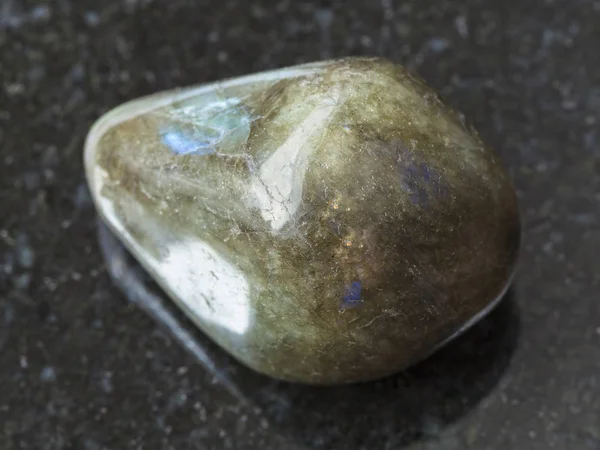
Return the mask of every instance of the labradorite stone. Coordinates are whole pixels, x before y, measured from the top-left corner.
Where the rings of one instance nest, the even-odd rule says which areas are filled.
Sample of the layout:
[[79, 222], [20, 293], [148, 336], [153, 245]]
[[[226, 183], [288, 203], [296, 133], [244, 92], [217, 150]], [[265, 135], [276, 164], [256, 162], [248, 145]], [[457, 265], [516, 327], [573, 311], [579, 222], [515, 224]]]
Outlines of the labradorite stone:
[[470, 325], [489, 310], [508, 287], [518, 252], [520, 229], [515, 191], [497, 156], [421, 81], [397, 65], [375, 58], [351, 58], [294, 67], [151, 96], [125, 104], [98, 120], [87, 140], [85, 159], [88, 180], [101, 217], [170, 296], [204, 332], [240, 361], [262, 373], [287, 380], [319, 384], [352, 382], [385, 376], [410, 366]]

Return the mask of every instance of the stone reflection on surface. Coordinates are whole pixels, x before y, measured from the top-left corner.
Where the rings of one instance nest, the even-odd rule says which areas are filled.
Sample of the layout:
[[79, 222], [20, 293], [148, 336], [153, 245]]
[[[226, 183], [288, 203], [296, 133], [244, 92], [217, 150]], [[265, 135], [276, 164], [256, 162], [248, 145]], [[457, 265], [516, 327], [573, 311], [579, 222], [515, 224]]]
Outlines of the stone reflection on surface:
[[354, 58], [306, 65], [148, 97], [119, 107], [99, 120], [87, 139], [85, 160], [88, 179], [100, 215], [162, 287], [202, 330], [243, 363], [267, 375], [286, 380], [320, 384], [351, 382], [382, 377], [415, 363], [476, 319], [507, 289], [518, 253], [520, 229], [516, 198], [511, 182], [494, 153], [420, 81], [401, 68], [379, 59]]

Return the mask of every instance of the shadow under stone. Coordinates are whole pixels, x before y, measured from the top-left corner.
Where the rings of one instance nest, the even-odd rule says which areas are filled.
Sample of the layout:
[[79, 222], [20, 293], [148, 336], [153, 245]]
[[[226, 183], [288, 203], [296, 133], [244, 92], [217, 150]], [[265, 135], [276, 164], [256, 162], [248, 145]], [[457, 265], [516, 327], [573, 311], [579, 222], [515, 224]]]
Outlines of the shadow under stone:
[[100, 244], [111, 277], [128, 298], [156, 320], [221, 383], [239, 400], [254, 411], [259, 411], [277, 432], [311, 448], [361, 449], [366, 448], [397, 448], [419, 439], [434, 439], [444, 427], [467, 413], [481, 401], [496, 385], [507, 368], [517, 343], [520, 325], [512, 288], [495, 309], [467, 331], [419, 364], [397, 375], [377, 381], [336, 387], [318, 387], [277, 381], [260, 374], [239, 363], [200, 331], [160, 290], [141, 267], [103, 223], [99, 221]]

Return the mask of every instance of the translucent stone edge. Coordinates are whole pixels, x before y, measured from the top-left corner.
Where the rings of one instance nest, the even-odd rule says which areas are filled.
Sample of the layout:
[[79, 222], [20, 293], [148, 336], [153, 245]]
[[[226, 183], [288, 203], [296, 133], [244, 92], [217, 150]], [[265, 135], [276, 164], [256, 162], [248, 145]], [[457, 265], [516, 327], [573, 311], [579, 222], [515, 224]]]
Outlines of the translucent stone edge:
[[455, 332], [435, 347], [429, 354], [430, 355], [438, 351], [463, 334], [493, 311], [505, 296], [512, 285], [517, 271], [517, 269], [515, 268], [504, 286], [498, 295], [491, 301], [480, 311], [473, 316]]

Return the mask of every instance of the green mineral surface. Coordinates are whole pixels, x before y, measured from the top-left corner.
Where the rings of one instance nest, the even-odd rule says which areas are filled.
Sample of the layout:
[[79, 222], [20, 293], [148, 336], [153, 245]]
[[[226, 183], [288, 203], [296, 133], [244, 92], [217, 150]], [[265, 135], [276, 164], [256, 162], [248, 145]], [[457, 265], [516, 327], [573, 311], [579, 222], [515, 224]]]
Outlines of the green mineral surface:
[[332, 384], [367, 380], [389, 375], [415, 363], [473, 323], [493, 306], [508, 286], [518, 254], [520, 227], [515, 191], [497, 156], [420, 80], [395, 64], [377, 58], [347, 58], [278, 70], [151, 96], [122, 105], [100, 119], [89, 134], [85, 152], [86, 175], [100, 216], [167, 293], [203, 331], [241, 362], [272, 377], [305, 383]]

